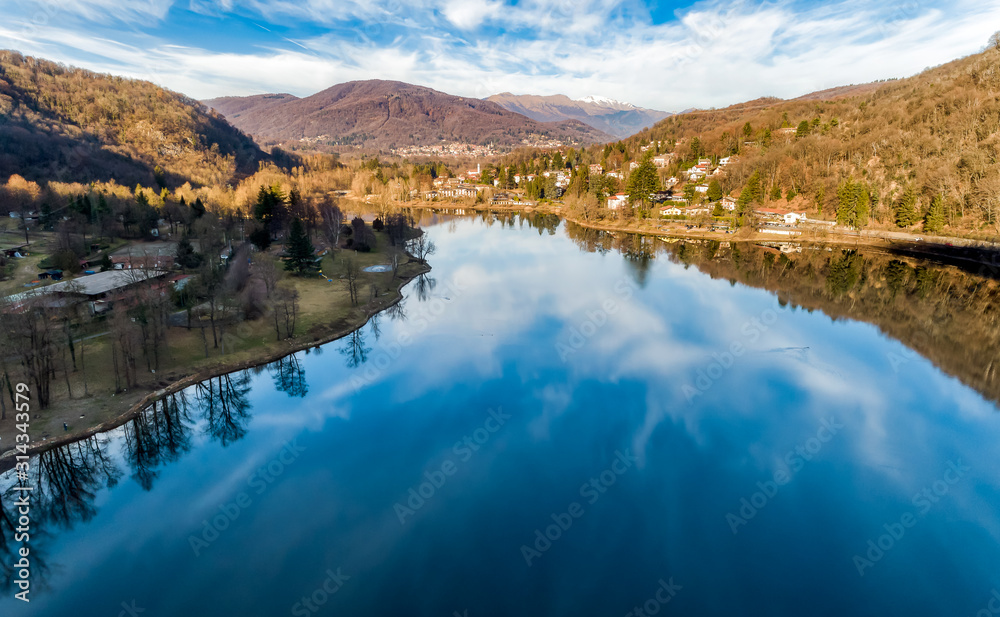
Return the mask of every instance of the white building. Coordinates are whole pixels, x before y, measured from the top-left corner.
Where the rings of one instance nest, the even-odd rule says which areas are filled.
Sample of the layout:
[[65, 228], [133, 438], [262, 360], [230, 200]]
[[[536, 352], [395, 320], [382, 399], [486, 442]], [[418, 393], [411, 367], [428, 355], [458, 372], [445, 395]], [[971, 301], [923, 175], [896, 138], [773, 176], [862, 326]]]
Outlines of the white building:
[[628, 196], [625, 194], [615, 194], [617, 195], [610, 196], [607, 201], [607, 205], [608, 209], [615, 210], [622, 207], [626, 206], [628, 202]]

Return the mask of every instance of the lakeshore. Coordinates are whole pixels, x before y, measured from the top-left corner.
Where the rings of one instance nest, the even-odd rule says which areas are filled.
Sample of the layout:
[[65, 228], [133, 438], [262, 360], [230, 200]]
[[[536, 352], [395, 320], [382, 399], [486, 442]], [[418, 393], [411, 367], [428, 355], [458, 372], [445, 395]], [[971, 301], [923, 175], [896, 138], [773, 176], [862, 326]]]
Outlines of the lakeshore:
[[[59, 398], [46, 410], [33, 409], [29, 425], [32, 438], [28, 453], [35, 454], [116, 428], [160, 399], [196, 383], [221, 375], [269, 363], [292, 354], [342, 338], [365, 326], [373, 316], [399, 303], [403, 299], [402, 289], [411, 281], [432, 271], [427, 263], [412, 259], [400, 265], [395, 277], [385, 282], [390, 273], [377, 271], [361, 273], [360, 284], [367, 292], [374, 285], [377, 294], [364, 304], [352, 307], [339, 279], [327, 279], [325, 275], [295, 281], [302, 298], [301, 328], [294, 338], [268, 341], [267, 317], [245, 323], [229, 341], [235, 341], [235, 350], [222, 356], [198, 357], [199, 336], [193, 333], [201, 328], [172, 327], [178, 332], [172, 365], [124, 392], [108, 395], [95, 391], [78, 398]], [[14, 413], [8, 413], [7, 419], [0, 423], [0, 473], [13, 465], [16, 429]], [[386, 255], [382, 250], [356, 255], [360, 268], [380, 265]], [[327, 256], [325, 271], [332, 274], [335, 261]], [[384, 242], [383, 234], [378, 234], [380, 242]]]

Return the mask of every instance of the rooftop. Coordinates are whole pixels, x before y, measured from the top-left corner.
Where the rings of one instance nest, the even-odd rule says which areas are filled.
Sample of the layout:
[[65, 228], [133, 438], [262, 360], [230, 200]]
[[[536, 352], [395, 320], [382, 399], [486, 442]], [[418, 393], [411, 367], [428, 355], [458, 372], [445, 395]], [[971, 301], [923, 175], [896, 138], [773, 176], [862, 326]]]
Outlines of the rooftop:
[[100, 295], [116, 289], [163, 275], [164, 271], [132, 269], [134, 270], [111, 270], [87, 276], [78, 277], [70, 281], [65, 281], [51, 285], [40, 290], [49, 293], [71, 293], [92, 296]]

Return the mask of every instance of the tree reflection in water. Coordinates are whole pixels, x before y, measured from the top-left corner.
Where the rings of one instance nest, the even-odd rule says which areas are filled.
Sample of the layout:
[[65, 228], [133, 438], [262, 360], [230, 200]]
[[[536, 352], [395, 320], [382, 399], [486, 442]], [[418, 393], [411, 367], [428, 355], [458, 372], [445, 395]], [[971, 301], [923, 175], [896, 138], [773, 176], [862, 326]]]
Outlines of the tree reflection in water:
[[248, 397], [250, 390], [250, 373], [246, 370], [209, 379], [195, 386], [197, 399], [207, 424], [207, 431], [213, 440], [219, 441], [225, 447], [245, 436], [250, 416], [250, 405]]
[[93, 436], [40, 454], [34, 458], [26, 480], [7, 487], [0, 498], [0, 573], [4, 590], [13, 589], [16, 572], [15, 565], [20, 556], [16, 552], [22, 544], [14, 541], [18, 515], [15, 501], [21, 494], [15, 487], [19, 485], [31, 486], [31, 523], [30, 527], [31, 573], [33, 589], [45, 590], [47, 579], [52, 570], [45, 557], [53, 528], [71, 529], [78, 521], [90, 521], [98, 512], [93, 503], [100, 488], [115, 486], [123, 473], [106, 455], [107, 437]]
[[347, 358], [347, 368], [356, 368], [367, 361], [368, 354], [372, 349], [365, 346], [364, 336], [361, 329], [355, 331], [343, 339], [344, 342], [339, 352]]
[[405, 306], [405, 300], [401, 300], [388, 308], [383, 312], [393, 321], [405, 321], [406, 317]]
[[188, 414], [186, 397], [183, 392], [162, 398], [124, 425], [125, 451], [126, 459], [132, 471], [132, 478], [137, 481], [144, 490], [150, 490], [159, 472], [157, 468], [164, 464], [177, 460], [182, 454], [190, 449], [191, 420]]
[[276, 390], [287, 393], [291, 397], [305, 397], [308, 392], [308, 384], [305, 378], [305, 373], [297, 354], [292, 354], [268, 365], [268, 371], [272, 376]]
[[430, 297], [431, 293], [437, 284], [437, 280], [425, 274], [419, 274], [415, 282], [415, 289], [418, 299], [422, 301], [427, 301]]

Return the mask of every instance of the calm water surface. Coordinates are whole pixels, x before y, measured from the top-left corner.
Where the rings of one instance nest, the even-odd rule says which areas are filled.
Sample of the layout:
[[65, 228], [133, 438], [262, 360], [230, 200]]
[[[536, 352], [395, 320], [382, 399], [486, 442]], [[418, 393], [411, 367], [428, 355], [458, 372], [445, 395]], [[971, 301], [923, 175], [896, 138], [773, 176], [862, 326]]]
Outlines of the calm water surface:
[[[116, 431], [36, 459], [46, 492], [37, 496], [30, 606], [10, 599], [16, 589], [4, 590], [0, 615], [115, 616], [140, 607], [143, 615], [545, 615], [711, 615], [977, 615], [1000, 586], [1000, 416], [993, 401], [966, 385], [980, 373], [950, 376], [875, 325], [797, 308], [785, 295], [707, 275], [659, 246], [657, 255], [625, 253], [603, 246], [592, 252], [550, 220], [541, 229], [515, 217], [509, 225], [466, 219], [433, 224], [433, 276], [410, 284], [401, 308], [381, 316], [356, 335], [259, 370], [236, 374], [192, 388]], [[765, 259], [786, 266], [789, 256]]]

